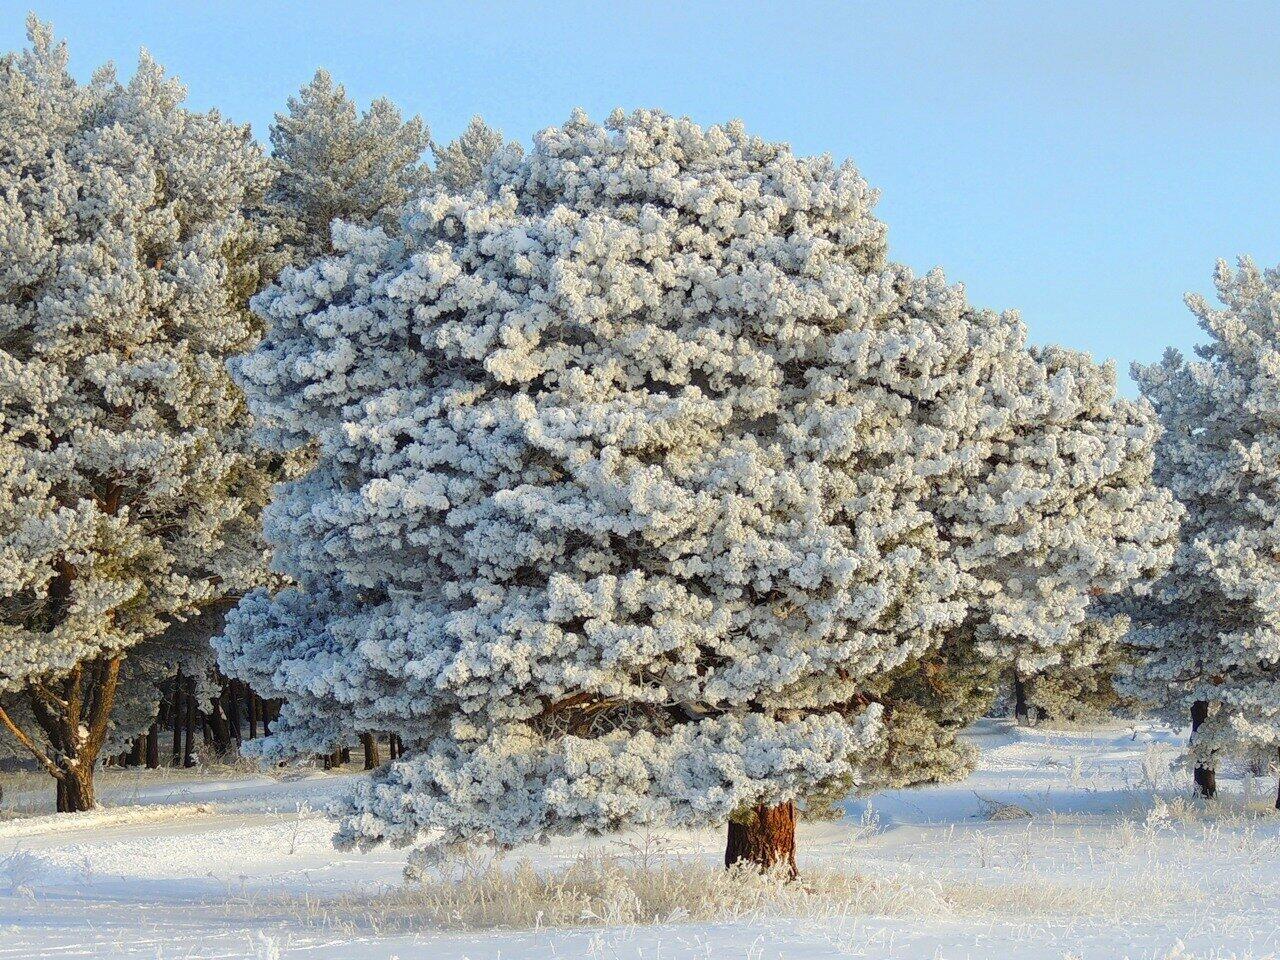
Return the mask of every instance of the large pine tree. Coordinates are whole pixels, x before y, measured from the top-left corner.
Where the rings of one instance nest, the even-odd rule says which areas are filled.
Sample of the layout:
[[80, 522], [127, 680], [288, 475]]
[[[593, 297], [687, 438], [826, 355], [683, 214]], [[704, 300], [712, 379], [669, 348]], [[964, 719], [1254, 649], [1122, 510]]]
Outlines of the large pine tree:
[[318, 444], [316, 470], [281, 489], [266, 518], [278, 565], [298, 586], [245, 599], [219, 644], [222, 666], [289, 704], [263, 750], [289, 752], [319, 746], [344, 717], [400, 735], [406, 753], [356, 791], [341, 833], [348, 842], [485, 840], [505, 845], [574, 829], [607, 830], [643, 822], [730, 823], [727, 860], [794, 864], [795, 803], [876, 782], [890, 762], [900, 783], [945, 776], [962, 764], [932, 671], [979, 656], [978, 644], [1048, 648], [1090, 618], [1092, 599], [1151, 573], [1169, 550], [1171, 504], [1147, 482], [1154, 428], [1149, 407], [1116, 401], [1112, 373], [1069, 351], [1030, 352], [1016, 317], [975, 310], [936, 273], [921, 278], [887, 260], [885, 227], [871, 214], [876, 195], [852, 168], [753, 137], [738, 124], [706, 128], [656, 112], [639, 112], [596, 125], [580, 114], [539, 134], [529, 155], [498, 154], [473, 190], [439, 187], [423, 197], [401, 231], [338, 229], [337, 256], [286, 274], [254, 303], [270, 327], [262, 346], [232, 366], [274, 444]]
[[66, 50], [42, 23], [29, 20], [30, 49], [0, 59], [0, 692], [23, 697], [32, 728], [0, 709], [0, 724], [58, 780], [60, 807], [78, 811], [93, 806], [93, 765], [106, 739], [123, 659], [131, 648], [161, 636], [176, 621], [264, 581], [265, 559], [256, 513], [268, 495], [271, 462], [250, 452], [248, 409], [224, 367], [226, 359], [254, 344], [259, 326], [245, 305], [272, 266], [268, 236], [242, 212], [259, 203], [270, 181], [270, 167], [246, 128], [182, 108], [185, 91], [144, 52], [132, 80], [122, 85], [107, 67], [83, 85], [68, 75]]

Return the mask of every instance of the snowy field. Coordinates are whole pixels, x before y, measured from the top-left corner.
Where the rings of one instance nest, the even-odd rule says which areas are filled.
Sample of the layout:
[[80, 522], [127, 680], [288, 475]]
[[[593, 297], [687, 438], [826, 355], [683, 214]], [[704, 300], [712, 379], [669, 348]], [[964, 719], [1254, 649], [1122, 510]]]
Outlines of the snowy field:
[[[346, 775], [311, 773], [283, 777], [107, 771], [100, 790], [106, 809], [83, 815], [46, 815], [47, 784], [30, 777], [5, 778], [5, 820], [0, 823], [0, 958], [234, 958], [238, 960], [519, 960], [523, 958], [581, 958], [799, 960], [836, 957], [934, 958], [1262, 958], [1280, 956], [1280, 821], [1271, 810], [1273, 783], [1226, 780], [1226, 800], [1210, 813], [1185, 801], [1185, 774], [1169, 769], [1181, 748], [1175, 735], [1148, 728], [1083, 732], [1015, 731], [996, 723], [976, 732], [984, 752], [981, 769], [963, 785], [887, 794], [847, 805], [843, 820], [803, 826], [801, 867], [809, 877], [845, 876], [861, 892], [851, 900], [787, 895], [788, 910], [757, 909], [712, 922], [692, 923], [677, 910], [653, 924], [609, 923], [607, 916], [586, 917], [577, 926], [477, 930], [386, 911], [401, 885], [404, 852], [337, 853], [322, 808], [345, 785]], [[527, 859], [538, 872], [561, 871], [590, 856], [620, 863], [712, 868], [722, 851], [719, 832], [575, 841], [516, 852], [503, 867], [515, 870]]]

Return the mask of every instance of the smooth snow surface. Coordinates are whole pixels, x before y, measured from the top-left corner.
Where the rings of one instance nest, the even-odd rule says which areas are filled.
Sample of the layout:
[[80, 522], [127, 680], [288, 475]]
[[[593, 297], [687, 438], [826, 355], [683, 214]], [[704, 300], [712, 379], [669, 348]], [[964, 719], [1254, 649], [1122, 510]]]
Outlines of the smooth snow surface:
[[[238, 960], [519, 960], [526, 958], [801, 960], [840, 957], [1000, 960], [1267, 958], [1280, 949], [1280, 818], [1268, 812], [1275, 784], [1259, 780], [1247, 811], [1242, 781], [1227, 779], [1220, 813], [1206, 814], [1184, 800], [1185, 773], [1169, 768], [1182, 750], [1179, 735], [1146, 728], [1081, 732], [1015, 731], [1002, 724], [986, 724], [973, 735], [984, 753], [980, 770], [963, 785], [891, 793], [847, 804], [843, 821], [802, 827], [802, 863], [898, 880], [929, 895], [905, 898], [891, 916], [760, 917], [712, 924], [380, 934], [366, 915], [325, 909], [323, 900], [399, 885], [405, 852], [337, 853], [322, 808], [349, 784], [346, 775], [248, 776], [217, 780], [195, 774], [106, 772], [100, 790], [105, 809], [86, 814], [21, 816], [0, 822], [0, 958], [232, 958]], [[542, 870], [555, 870], [586, 851], [626, 853], [615, 841], [597, 838], [518, 851]], [[670, 834], [662, 855], [713, 860], [722, 850], [718, 833]], [[45, 797], [24, 791], [38, 782], [26, 776], [5, 781], [5, 808], [23, 812]]]

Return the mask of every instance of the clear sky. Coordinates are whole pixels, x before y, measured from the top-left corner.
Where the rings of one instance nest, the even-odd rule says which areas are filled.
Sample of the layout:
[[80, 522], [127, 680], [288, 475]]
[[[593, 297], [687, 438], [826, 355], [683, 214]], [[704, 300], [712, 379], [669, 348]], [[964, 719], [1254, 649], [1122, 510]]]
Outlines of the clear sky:
[[321, 65], [362, 104], [381, 94], [428, 121], [437, 139], [452, 139], [475, 112], [521, 142], [581, 106], [598, 119], [614, 108], [657, 107], [707, 123], [741, 117], [753, 133], [790, 142], [798, 152], [850, 157], [883, 196], [878, 212], [889, 224], [892, 256], [922, 270], [941, 264], [980, 306], [1020, 309], [1037, 342], [1058, 342], [1127, 364], [1156, 359], [1167, 343], [1186, 349], [1201, 337], [1180, 297], [1190, 288], [1208, 292], [1214, 259], [1248, 253], [1265, 266], [1280, 264], [1280, 2], [996, 2], [981, 3], [647, 2], [312, 2], [217, 0], [2, 0], [0, 47], [21, 46], [25, 9], [32, 8], [68, 39], [77, 75], [110, 58], [128, 73], [142, 44], [188, 84], [192, 107], [216, 106], [263, 138], [273, 113]]

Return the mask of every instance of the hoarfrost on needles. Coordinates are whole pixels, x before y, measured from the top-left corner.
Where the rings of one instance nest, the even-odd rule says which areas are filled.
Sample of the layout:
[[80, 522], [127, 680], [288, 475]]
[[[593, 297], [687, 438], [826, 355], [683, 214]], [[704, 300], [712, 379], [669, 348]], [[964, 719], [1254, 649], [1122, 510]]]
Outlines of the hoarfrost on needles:
[[231, 362], [267, 440], [283, 449], [315, 441], [320, 461], [309, 475], [282, 486], [264, 517], [277, 568], [298, 586], [247, 597], [218, 644], [223, 668], [288, 703], [261, 750], [279, 755], [321, 747], [343, 723], [400, 734], [407, 754], [359, 786], [345, 808], [346, 842], [486, 840], [506, 845], [563, 831], [655, 822], [716, 823], [744, 804], [773, 804], [871, 780], [895, 709], [867, 693], [873, 682], [958, 636], [997, 656], [1051, 664], [1101, 615], [1094, 600], [1143, 580], [1168, 560], [1175, 510], [1148, 481], [1156, 426], [1148, 405], [1115, 399], [1113, 371], [1065, 349], [1029, 350], [1018, 318], [975, 309], [937, 272], [920, 277], [887, 259], [885, 228], [871, 213], [877, 196], [851, 165], [800, 157], [733, 124], [709, 127], [641, 110], [597, 125], [580, 113], [538, 135], [529, 153], [497, 148], [473, 186], [434, 185], [405, 214], [401, 231], [335, 225], [336, 256], [288, 271], [254, 302], [269, 331], [258, 349]]
[[89, 770], [104, 740], [122, 652], [157, 640], [178, 621], [265, 582], [267, 557], [256, 514], [268, 495], [271, 472], [250, 442], [248, 411], [223, 362], [254, 343], [260, 326], [245, 304], [270, 268], [270, 237], [247, 217], [271, 181], [269, 165], [244, 128], [181, 108], [186, 91], [144, 52], [127, 85], [104, 67], [85, 85], [68, 75], [66, 48], [34, 17], [29, 20], [30, 48], [0, 63], [0, 424], [0, 692], [10, 708], [21, 693], [51, 748], [35, 751], [48, 770]]

